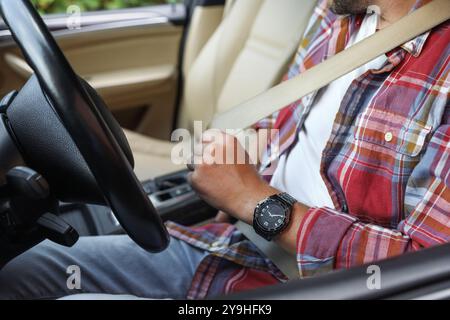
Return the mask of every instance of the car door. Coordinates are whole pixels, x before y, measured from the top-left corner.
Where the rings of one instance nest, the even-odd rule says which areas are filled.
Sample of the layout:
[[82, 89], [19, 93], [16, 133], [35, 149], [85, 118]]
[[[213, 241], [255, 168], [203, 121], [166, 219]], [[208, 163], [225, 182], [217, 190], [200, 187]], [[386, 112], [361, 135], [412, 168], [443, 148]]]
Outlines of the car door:
[[[76, 72], [90, 83], [102, 96], [122, 126], [161, 138], [167, 138], [172, 128], [179, 77], [179, 52], [186, 15], [184, 5], [180, 3], [167, 4], [165, 0], [139, 0], [132, 2], [123, 2], [137, 4], [162, 3], [158, 5], [147, 5], [134, 8], [112, 9], [97, 8], [102, 10], [83, 12], [83, 5], [86, 1], [74, 1], [60, 0], [64, 5], [56, 8], [56, 13], [44, 14], [44, 19]], [[20, 88], [32, 73], [12, 39], [5, 25], [0, 23], [0, 95], [3, 96], [9, 92]], [[50, 12], [45, 6], [50, 1], [34, 0], [35, 4], [39, 2], [41, 11]]]
[[344, 270], [335, 271], [327, 274], [299, 280], [293, 280], [286, 284], [263, 288], [252, 292], [245, 292], [225, 297], [225, 299], [248, 300], [384, 300], [450, 300], [450, 244], [446, 244], [402, 255], [372, 264]]

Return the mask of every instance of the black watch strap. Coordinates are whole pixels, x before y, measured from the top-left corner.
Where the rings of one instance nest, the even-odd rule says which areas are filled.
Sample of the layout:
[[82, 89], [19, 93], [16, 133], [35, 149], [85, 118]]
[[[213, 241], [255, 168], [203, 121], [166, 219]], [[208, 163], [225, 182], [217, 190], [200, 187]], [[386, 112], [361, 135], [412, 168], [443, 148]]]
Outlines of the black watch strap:
[[289, 206], [291, 207], [292, 206], [297, 202], [297, 200], [287, 193], [282, 193], [275, 196], [276, 197], [284, 202]]

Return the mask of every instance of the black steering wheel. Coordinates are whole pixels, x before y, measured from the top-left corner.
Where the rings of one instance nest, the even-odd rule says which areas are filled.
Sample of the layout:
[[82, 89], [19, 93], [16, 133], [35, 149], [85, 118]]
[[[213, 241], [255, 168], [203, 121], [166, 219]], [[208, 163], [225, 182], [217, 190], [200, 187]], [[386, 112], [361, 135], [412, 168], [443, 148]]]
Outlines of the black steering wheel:
[[111, 208], [120, 223], [132, 239], [143, 248], [152, 252], [160, 252], [168, 246], [169, 238], [165, 227], [133, 171], [133, 157], [127, 141], [123, 132], [101, 99], [91, 87], [77, 76], [64, 56], [39, 14], [28, 0], [0, 0], [0, 8], [2, 16], [27, 61], [35, 73], [18, 94], [6, 113], [13, 136], [26, 162], [44, 176], [48, 181], [52, 190], [61, 201], [80, 201], [105, 204]]

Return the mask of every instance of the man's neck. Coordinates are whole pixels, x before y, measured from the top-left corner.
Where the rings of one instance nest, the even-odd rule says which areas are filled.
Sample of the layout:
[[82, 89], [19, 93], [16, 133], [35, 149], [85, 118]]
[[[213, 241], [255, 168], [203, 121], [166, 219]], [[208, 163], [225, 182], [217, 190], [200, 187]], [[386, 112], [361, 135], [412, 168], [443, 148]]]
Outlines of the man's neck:
[[395, 0], [396, 1], [388, 0], [378, 0], [373, 3], [380, 8], [381, 12], [381, 18], [380, 22], [379, 29], [385, 28], [399, 20], [408, 14], [416, 2], [416, 0], [399, 0], [401, 1]]

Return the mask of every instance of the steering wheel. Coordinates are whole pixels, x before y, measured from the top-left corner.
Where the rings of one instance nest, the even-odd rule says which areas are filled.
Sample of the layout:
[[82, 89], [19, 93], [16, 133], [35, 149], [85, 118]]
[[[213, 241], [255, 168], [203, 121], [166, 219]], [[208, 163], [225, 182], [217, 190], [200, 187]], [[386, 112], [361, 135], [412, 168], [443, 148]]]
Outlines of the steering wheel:
[[38, 13], [28, 0], [0, 0], [0, 8], [2, 16], [27, 61], [35, 73], [17, 95], [7, 112], [7, 116], [11, 132], [26, 162], [44, 176], [58, 199], [106, 204], [111, 208], [120, 223], [131, 238], [144, 249], [153, 252], [160, 252], [168, 246], [169, 238], [165, 227], [133, 171], [133, 157], [127, 141], [123, 132], [102, 100], [90, 86], [76, 75]]

